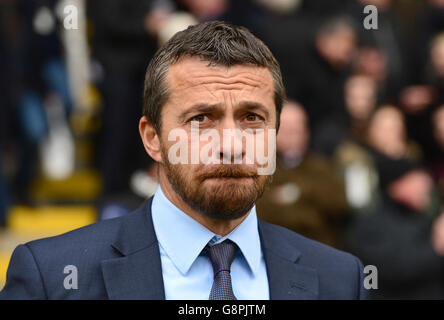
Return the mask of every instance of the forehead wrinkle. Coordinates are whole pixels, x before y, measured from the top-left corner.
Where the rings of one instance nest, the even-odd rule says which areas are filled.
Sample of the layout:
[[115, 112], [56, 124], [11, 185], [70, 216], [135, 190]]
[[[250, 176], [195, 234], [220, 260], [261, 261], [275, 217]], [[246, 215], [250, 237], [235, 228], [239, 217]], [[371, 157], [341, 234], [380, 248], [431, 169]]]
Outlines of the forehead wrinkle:
[[221, 79], [217, 77], [200, 76], [200, 77], [192, 79], [190, 77], [185, 79], [179, 82], [177, 86], [178, 89], [191, 89], [200, 86], [205, 86], [205, 87], [217, 90], [242, 90], [246, 87], [255, 88], [261, 88], [266, 87], [266, 84], [262, 83], [259, 81], [254, 81], [243, 79], [232, 79], [234, 78], [226, 79]]
[[171, 83], [175, 84], [179, 87], [185, 86], [191, 88], [200, 85], [212, 84], [227, 85], [245, 85], [253, 87], [267, 86], [263, 73], [267, 73], [271, 80], [271, 76], [269, 73], [268, 69], [260, 70], [252, 70], [235, 72], [218, 72], [218, 70], [212, 70], [208, 67], [203, 69], [199, 68], [199, 70], [193, 69], [189, 70], [177, 68], [173, 69], [177, 72], [168, 73], [171, 79]]
[[238, 83], [251, 86], [266, 86], [274, 82], [271, 72], [268, 68], [254, 65], [236, 64], [238, 65], [229, 66], [213, 65], [209, 66], [207, 61], [203, 61], [196, 57], [182, 57], [181, 59], [169, 67], [169, 71], [166, 75], [173, 80], [169, 83], [175, 84], [179, 87], [185, 86], [186, 87], [192, 88], [200, 84], [214, 83], [225, 84], [233, 84]]
[[259, 90], [263, 92], [269, 92], [273, 95], [273, 88], [269, 86], [258, 84], [245, 83], [241, 82], [235, 83], [234, 82], [230, 84], [211, 81], [203, 81], [199, 83], [194, 83], [187, 79], [182, 83], [177, 85], [173, 91], [179, 96], [183, 96], [183, 93], [191, 92], [191, 94], [195, 93], [195, 89], [199, 90], [202, 89], [214, 98], [218, 100], [218, 92], [230, 92], [231, 99], [235, 98], [234, 97], [233, 93], [238, 90], [242, 95], [242, 92], [249, 92], [249, 94], [253, 94]]
[[[205, 64], [201, 65], [191, 64], [187, 64], [181, 65], [172, 65], [167, 75], [170, 89], [171, 99], [177, 103], [181, 104], [185, 97], [192, 97], [204, 92], [207, 97], [215, 102], [222, 98], [225, 104], [230, 102], [235, 105], [237, 98], [241, 99], [254, 100], [256, 96], [262, 99], [269, 95], [270, 101], [270, 105], [274, 103], [274, 82], [271, 73], [267, 68], [263, 67], [238, 66], [228, 67], [213, 66], [209, 67]], [[225, 95], [226, 91], [230, 95]]]

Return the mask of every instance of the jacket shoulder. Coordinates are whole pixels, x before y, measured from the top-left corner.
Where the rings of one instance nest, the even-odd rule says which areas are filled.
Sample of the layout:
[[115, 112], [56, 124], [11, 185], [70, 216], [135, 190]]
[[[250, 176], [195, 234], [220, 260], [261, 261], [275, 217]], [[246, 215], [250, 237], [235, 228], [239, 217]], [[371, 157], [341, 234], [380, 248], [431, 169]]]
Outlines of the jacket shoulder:
[[321, 299], [366, 299], [368, 295], [363, 286], [364, 282], [364, 277], [363, 266], [360, 259], [349, 253], [337, 249], [308, 238], [286, 228], [261, 221], [261, 225], [263, 232], [275, 235], [266, 237], [276, 242], [273, 246], [279, 246], [279, 251], [283, 254], [288, 253], [289, 256], [296, 257], [296, 263], [314, 270], [318, 276], [319, 280], [319, 291]]
[[[56, 236], [35, 240], [18, 246], [14, 251], [8, 268], [6, 285], [0, 296], [0, 298], [13, 299], [47, 299], [102, 299], [106, 298], [101, 265], [103, 261], [121, 257], [121, 252], [113, 246], [120, 238], [128, 234], [128, 230], [135, 226], [142, 226], [141, 221], [147, 220], [146, 205], [137, 210], [122, 217], [100, 221], [84, 227]], [[74, 276], [78, 277], [78, 290], [66, 290], [65, 285], [66, 277]]]
[[299, 250], [302, 256], [314, 256], [318, 257], [321, 256], [327, 259], [331, 258], [336, 259], [338, 258], [347, 260], [352, 259], [358, 259], [351, 254], [341, 250], [332, 247], [317, 241], [308, 238], [287, 228], [277, 225], [262, 221], [261, 220], [262, 227], [265, 232], [271, 232], [277, 234], [285, 241]]
[[118, 231], [124, 220], [128, 218], [126, 216], [106, 220], [102, 220], [86, 226], [78, 228], [62, 234], [30, 241], [24, 245], [27, 246], [32, 250], [44, 250], [57, 251], [57, 255], [60, 253], [59, 249], [65, 250], [69, 250], [69, 248], [82, 247], [87, 247], [100, 246], [111, 241]]

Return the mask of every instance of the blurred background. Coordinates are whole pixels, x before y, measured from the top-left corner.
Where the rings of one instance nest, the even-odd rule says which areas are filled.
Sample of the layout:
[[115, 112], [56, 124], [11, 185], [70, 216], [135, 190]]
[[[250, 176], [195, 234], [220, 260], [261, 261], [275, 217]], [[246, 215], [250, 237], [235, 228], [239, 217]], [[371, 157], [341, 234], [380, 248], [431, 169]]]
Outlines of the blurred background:
[[[285, 226], [306, 236], [357, 255], [363, 262], [378, 267], [378, 290], [371, 290], [372, 299], [444, 299], [444, 94], [444, 0], [57, 0], [0, 0], [0, 289], [4, 283], [11, 252], [19, 243], [64, 232], [96, 221], [126, 215], [154, 193], [157, 186], [155, 164], [145, 153], [138, 134], [138, 121], [141, 115], [144, 72], [156, 49], [176, 32], [201, 21], [222, 20], [245, 26], [268, 45], [280, 63], [288, 95], [277, 140], [278, 163], [273, 182], [257, 205], [258, 214], [264, 220]], [[374, 5], [378, 11], [371, 21], [373, 29], [365, 29], [364, 21], [371, 12], [363, 13], [366, 5]]]

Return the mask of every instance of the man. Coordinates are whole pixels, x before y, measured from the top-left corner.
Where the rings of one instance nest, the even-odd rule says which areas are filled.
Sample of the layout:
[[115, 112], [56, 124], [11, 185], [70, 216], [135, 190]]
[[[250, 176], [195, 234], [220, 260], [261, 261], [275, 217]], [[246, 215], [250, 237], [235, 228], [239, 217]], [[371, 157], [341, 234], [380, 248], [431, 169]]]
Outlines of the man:
[[[139, 129], [147, 153], [159, 164], [159, 188], [154, 196], [136, 211], [123, 217], [104, 221], [52, 238], [34, 241], [18, 247], [12, 255], [5, 287], [0, 297], [11, 299], [31, 298], [38, 299], [356, 299], [364, 297], [362, 265], [357, 258], [307, 239], [283, 228], [257, 220], [254, 204], [261, 195], [271, 176], [260, 171], [265, 162], [256, 157], [253, 162], [246, 143], [235, 144], [239, 136], [231, 136], [229, 143], [216, 143], [216, 133], [232, 129], [242, 129], [249, 132], [245, 136], [259, 143], [258, 137], [265, 137], [276, 129], [285, 93], [278, 64], [266, 46], [245, 29], [221, 22], [207, 22], [189, 28], [176, 34], [156, 53], [147, 70], [144, 94], [144, 116], [140, 119]], [[207, 148], [202, 138], [205, 133], [212, 133], [212, 152], [206, 165], [192, 159], [197, 146]], [[263, 147], [274, 143], [263, 138]], [[270, 156], [276, 151], [268, 148]]]

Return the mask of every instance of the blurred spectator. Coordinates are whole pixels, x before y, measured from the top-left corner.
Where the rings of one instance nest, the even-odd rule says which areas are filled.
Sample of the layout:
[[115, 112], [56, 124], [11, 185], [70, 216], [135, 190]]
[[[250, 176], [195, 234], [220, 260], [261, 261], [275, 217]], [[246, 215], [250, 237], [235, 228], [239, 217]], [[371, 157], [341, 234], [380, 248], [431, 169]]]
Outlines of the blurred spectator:
[[398, 108], [390, 105], [383, 105], [374, 112], [370, 120], [368, 127], [367, 141], [369, 145], [381, 153], [391, 158], [408, 158], [414, 160], [419, 160], [422, 156], [420, 147], [413, 141], [409, 140], [406, 131], [404, 119], [404, 116]]
[[256, 2], [260, 4], [270, 11], [279, 15], [286, 15], [293, 12], [298, 9], [299, 9], [303, 1], [304, 0], [256, 0]]
[[273, 53], [280, 65], [286, 89], [287, 96], [291, 99], [297, 99], [298, 88], [301, 81], [304, 62], [307, 63], [309, 57], [313, 51], [313, 40], [315, 33], [315, 28], [319, 17], [313, 13], [309, 13], [298, 6], [285, 12], [279, 12], [268, 10], [261, 29], [260, 36]]
[[3, 158], [5, 155], [6, 147], [15, 135], [12, 124], [14, 123], [12, 98], [14, 85], [16, 80], [11, 71], [11, 55], [17, 45], [14, 41], [15, 35], [19, 32], [16, 5], [16, 1], [4, 1], [0, 3], [0, 71], [0, 95], [3, 99], [0, 99], [0, 227], [4, 227], [6, 222], [7, 204], [6, 181], [6, 177], [3, 165]]
[[298, 84], [299, 100], [306, 106], [313, 132], [313, 149], [322, 154], [330, 156], [341, 141], [342, 137], [341, 131], [347, 127], [347, 115], [345, 110], [343, 90], [346, 79], [349, 73], [349, 67], [356, 48], [357, 37], [353, 23], [347, 17], [334, 17], [329, 19], [320, 25], [314, 40], [315, 53], [313, 51], [312, 59], [301, 72], [302, 76]]
[[431, 162], [430, 165], [431, 172], [435, 180], [438, 185], [442, 199], [444, 199], [444, 105], [441, 105], [433, 114], [432, 121], [432, 125], [435, 139], [437, 147], [437, 151], [434, 158]]
[[[409, 83], [411, 78], [410, 69], [406, 67], [409, 62], [408, 50], [406, 50], [406, 42], [403, 25], [399, 22], [394, 10], [393, 0], [360, 0], [356, 2], [356, 6], [350, 10], [357, 24], [362, 26], [358, 30], [363, 49], [360, 53], [361, 57], [358, 58], [363, 67], [373, 72], [375, 78], [379, 83], [383, 82], [384, 86], [381, 86], [380, 94], [385, 102], [396, 103], [399, 92], [403, 86]], [[364, 6], [373, 5], [378, 9], [377, 30], [368, 30], [363, 27], [363, 12]]]
[[330, 16], [344, 13], [350, 4], [351, 4], [357, 0], [304, 0], [303, 2], [302, 9], [307, 12], [315, 13], [317, 15], [327, 17], [325, 16]]
[[330, 69], [335, 71], [342, 70], [348, 66], [352, 59], [357, 41], [357, 36], [355, 31], [355, 27], [349, 19], [345, 17], [340, 17], [330, 18], [323, 23], [318, 30], [315, 40], [315, 47], [319, 56], [327, 63]]
[[354, 210], [367, 210], [378, 198], [374, 165], [368, 150], [366, 139], [366, 133], [368, 128], [369, 120], [376, 106], [378, 93], [376, 81], [372, 77], [361, 75], [354, 75], [347, 79], [344, 90], [345, 101], [350, 123], [348, 131], [344, 132], [344, 138], [342, 142], [335, 151], [334, 159], [339, 166], [344, 178], [346, 189], [346, 193], [349, 204]]
[[418, 73], [426, 67], [426, 64], [429, 59], [429, 50], [431, 41], [435, 36], [444, 31], [444, 0], [428, 0], [424, 9], [418, 12], [417, 12], [415, 28], [418, 30], [417, 35], [417, 40], [413, 49], [412, 47], [413, 54], [416, 55], [418, 61], [416, 62]]
[[387, 100], [386, 98], [389, 94], [381, 91], [388, 90], [386, 87], [388, 75], [387, 58], [386, 54], [382, 50], [375, 46], [364, 45], [359, 48], [355, 57], [354, 64], [353, 68], [355, 73], [369, 77], [373, 79], [378, 85], [381, 89], [379, 95], [379, 100]]
[[444, 100], [444, 32], [439, 34], [433, 38], [430, 47], [430, 63], [426, 72], [426, 76], [429, 84], [430, 84], [437, 88], [439, 96], [438, 100]]
[[368, 210], [378, 202], [379, 194], [377, 186], [377, 176], [375, 170], [373, 161], [366, 145], [360, 141], [351, 139], [343, 142], [337, 149], [334, 157], [335, 161], [338, 165], [339, 169], [342, 174], [345, 184], [345, 188], [348, 204], [355, 213]]
[[441, 213], [435, 220], [432, 227], [432, 234], [431, 238], [433, 247], [436, 253], [440, 255], [440, 256], [444, 256], [444, 206], [441, 210]]
[[14, 60], [14, 54], [19, 55], [20, 41], [21, 25], [18, 13], [18, 1], [9, 0], [0, 2], [0, 70], [3, 70], [0, 74], [0, 94], [2, 98], [0, 101], [0, 142], [2, 147], [4, 147], [6, 140], [13, 138], [14, 134], [12, 125], [14, 122], [13, 111], [14, 111], [12, 102], [14, 93], [16, 91], [17, 77], [18, 72], [13, 68], [17, 66]]
[[186, 12], [176, 12], [170, 14], [166, 17], [157, 33], [157, 37], [159, 46], [162, 45], [170, 39], [175, 33], [185, 29], [189, 26], [199, 22], [190, 14]]
[[261, 28], [264, 17], [264, 10], [253, 0], [238, 1], [224, 0], [180, 0], [176, 1], [176, 10], [169, 12], [166, 16], [164, 13], [159, 14], [157, 9], [159, 3], [163, 3], [170, 2], [172, 8], [173, 3], [165, 0], [157, 1], [156, 7], [148, 16], [147, 22], [151, 33], [157, 35], [160, 45], [165, 42], [177, 32], [184, 29], [189, 25], [204, 21], [213, 20], [220, 20], [247, 27], [251, 32], [258, 33]]
[[335, 173], [335, 168], [325, 159], [309, 151], [309, 144], [310, 134], [307, 116], [302, 106], [294, 102], [288, 102], [283, 108], [281, 116], [281, 123], [277, 139], [277, 166], [272, 183], [257, 204], [258, 210], [258, 215], [266, 221], [284, 226], [311, 238], [336, 247], [341, 247], [341, 239], [340, 239], [342, 223], [348, 209], [345, 197], [344, 186], [341, 180]]
[[[55, 157], [48, 157], [48, 151], [53, 150], [64, 137], [54, 132], [59, 128], [66, 129], [66, 119], [72, 108], [68, 87], [66, 70], [63, 59], [62, 46], [58, 30], [59, 22], [56, 10], [57, 0], [46, 0], [24, 1], [16, 1], [16, 12], [19, 16], [17, 30], [16, 46], [11, 59], [12, 70], [16, 77], [13, 99], [20, 132], [19, 163], [17, 173], [15, 193], [19, 201], [29, 202], [28, 190], [31, 182], [39, 173], [37, 163], [51, 170], [56, 159], [66, 163], [72, 162], [74, 159], [68, 159], [69, 154], [58, 150]], [[68, 147], [65, 139], [62, 145]]]
[[189, 11], [197, 20], [202, 21], [207, 20], [211, 20], [215, 19], [223, 14], [227, 11], [230, 4], [230, 0], [182, 0], [183, 4], [187, 7]]
[[444, 283], [442, 277], [444, 259], [435, 252], [431, 242], [432, 223], [439, 213], [439, 205], [433, 195], [433, 183], [431, 178], [424, 170], [413, 163], [402, 158], [398, 159], [391, 159], [375, 151], [374, 158], [377, 165], [380, 180], [381, 200], [375, 208], [366, 214], [359, 215], [353, 219], [348, 228], [346, 239], [346, 247], [361, 258], [365, 264], [375, 265], [378, 269], [378, 290], [371, 290], [372, 297], [379, 299], [444, 299]]
[[369, 118], [376, 106], [378, 97], [378, 87], [376, 82], [370, 77], [362, 75], [356, 75], [348, 78], [345, 84], [344, 92], [346, 109], [349, 116], [351, 135], [359, 139], [363, 138], [367, 128]]
[[[247, 27], [253, 34], [258, 34], [262, 28], [263, 22], [266, 16], [264, 9], [259, 5], [257, 0], [246, 0], [242, 1], [230, 0], [177, 0], [198, 22], [213, 20], [219, 20]], [[280, 2], [278, 0], [274, 2]]]
[[443, 99], [444, 95], [444, 34], [439, 34], [433, 38], [432, 42], [426, 46], [429, 48], [429, 56], [426, 60], [422, 78], [419, 84], [408, 86], [402, 90], [400, 98], [400, 105], [405, 113], [407, 121], [408, 131], [410, 136], [421, 144], [425, 157], [428, 161], [432, 160], [436, 151], [433, 141], [433, 132], [430, 125], [431, 114], [437, 102]]
[[437, 94], [436, 90], [433, 86], [423, 85], [411, 85], [413, 86], [408, 86], [403, 89], [400, 96], [400, 101], [404, 112], [409, 115], [416, 115], [420, 113], [427, 108], [430, 107], [437, 98]]

